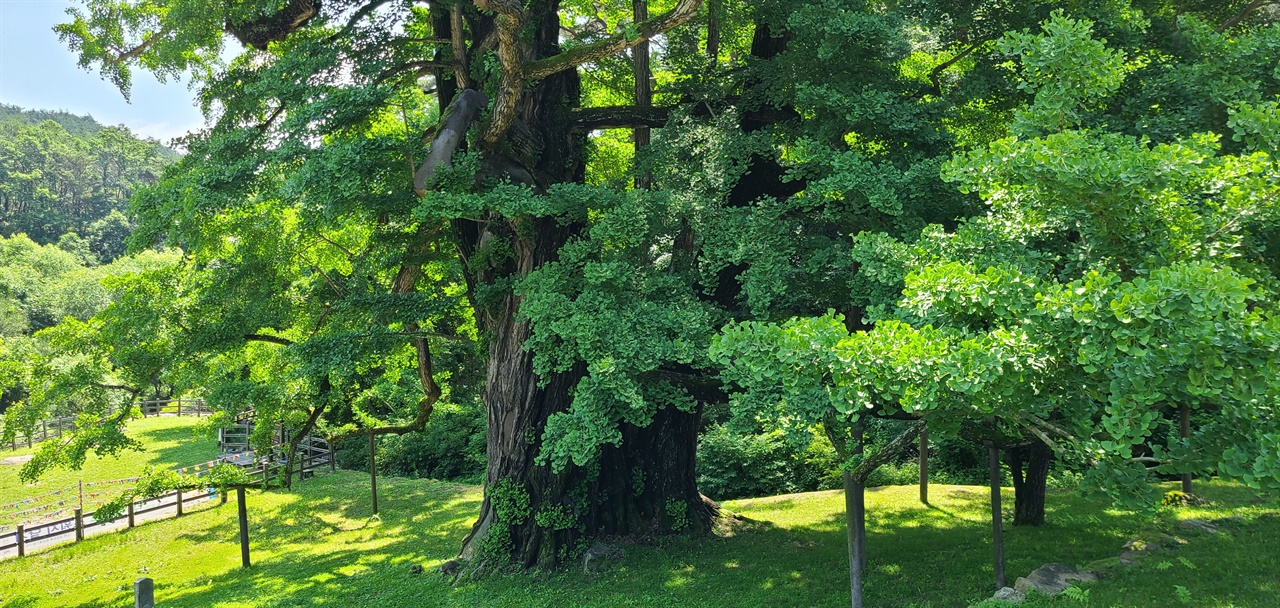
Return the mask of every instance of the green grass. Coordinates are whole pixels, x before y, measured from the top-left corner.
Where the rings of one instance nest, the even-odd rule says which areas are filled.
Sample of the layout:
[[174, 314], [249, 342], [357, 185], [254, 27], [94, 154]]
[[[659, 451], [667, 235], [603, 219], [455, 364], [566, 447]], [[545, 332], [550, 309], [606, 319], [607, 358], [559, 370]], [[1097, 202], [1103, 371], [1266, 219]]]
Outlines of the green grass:
[[[117, 479], [137, 476], [149, 465], [159, 468], [171, 468], [200, 463], [215, 459], [219, 454], [216, 441], [211, 434], [200, 429], [201, 418], [164, 416], [139, 419], [129, 423], [129, 434], [143, 443], [146, 451], [126, 451], [114, 456], [101, 457], [91, 453], [80, 471], [52, 470], [34, 484], [23, 484], [19, 478], [20, 465], [0, 465], [0, 505], [74, 486], [79, 481], [87, 482]], [[31, 454], [42, 446], [37, 443], [31, 450], [21, 446], [19, 450], [0, 449], [0, 459]]]
[[[571, 567], [558, 571], [503, 574], [453, 587], [432, 569], [454, 555], [478, 508], [480, 493], [476, 487], [417, 480], [379, 479], [382, 520], [369, 519], [367, 476], [343, 471], [301, 483], [295, 493], [250, 491], [249, 506], [254, 567], [240, 570], [234, 506], [211, 507], [190, 515], [41, 552], [24, 559], [0, 562], [0, 606], [128, 606], [132, 581], [142, 575], [155, 579], [159, 604], [168, 607], [404, 606], [589, 607], [848, 606], [843, 498], [837, 491], [727, 502], [725, 508], [751, 519], [725, 536], [701, 540], [673, 539], [660, 546], [629, 547], [622, 565], [591, 576]], [[1218, 536], [1180, 533], [1189, 543], [1179, 550], [1149, 558], [1089, 588], [1089, 606], [1180, 606], [1174, 584], [1186, 588], [1192, 606], [1269, 607], [1280, 605], [1280, 499], [1216, 482], [1197, 489], [1215, 503], [1209, 507], [1169, 509], [1146, 515], [1117, 511], [1061, 492], [1050, 495], [1049, 524], [1037, 529], [1006, 529], [1009, 580], [1051, 561], [1082, 564], [1119, 554], [1121, 545], [1146, 529], [1174, 529], [1179, 518], [1243, 515], [1245, 525]], [[933, 486], [933, 507], [919, 505], [914, 487], [889, 487], [868, 491], [869, 563], [867, 606], [964, 607], [989, 596], [992, 590], [987, 496], [981, 487]], [[1068, 598], [1032, 600], [1031, 606], [1084, 606]], [[428, 574], [410, 575], [410, 564], [425, 564]]]

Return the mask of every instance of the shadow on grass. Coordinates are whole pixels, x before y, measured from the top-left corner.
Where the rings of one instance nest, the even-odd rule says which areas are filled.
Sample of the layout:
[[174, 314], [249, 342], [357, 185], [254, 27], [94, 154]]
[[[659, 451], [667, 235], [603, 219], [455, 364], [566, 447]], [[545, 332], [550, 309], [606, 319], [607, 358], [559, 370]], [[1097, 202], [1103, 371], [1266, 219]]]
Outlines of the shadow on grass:
[[183, 419], [191, 424], [146, 428], [130, 434], [148, 447], [144, 453], [155, 455], [150, 463], [159, 468], [164, 467], [171, 468], [203, 463], [217, 458], [219, 454], [217, 442], [211, 431], [201, 428], [197, 419]]
[[[479, 497], [474, 487], [380, 479], [383, 519], [371, 522], [367, 486], [350, 474], [320, 477], [299, 485], [296, 494], [271, 493], [257, 498], [271, 507], [250, 511], [255, 565], [189, 581], [158, 581], [157, 596], [165, 606], [247, 605], [278, 608], [288, 606], [610, 606], [848, 606], [843, 497], [838, 493], [799, 500], [785, 499], [743, 507], [752, 520], [735, 527], [731, 536], [705, 539], [666, 538], [655, 547], [628, 547], [625, 561], [599, 574], [585, 575], [572, 564], [557, 571], [501, 575], [452, 587], [432, 567], [454, 556], [476, 513]], [[964, 606], [989, 595], [993, 589], [987, 495], [981, 489], [937, 492], [930, 507], [910, 500], [910, 492], [885, 493], [883, 500], [868, 500], [869, 558], [866, 586], [867, 605], [909, 608]], [[1173, 526], [1174, 513], [1133, 514], [1056, 491], [1049, 496], [1049, 523], [1039, 528], [1005, 527], [1009, 581], [1045, 563], [1057, 561], [1079, 565], [1118, 554], [1123, 543], [1144, 529]], [[1256, 596], [1277, 584], [1274, 574], [1248, 580], [1248, 565], [1219, 572], [1214, 561], [1230, 559], [1233, 549], [1271, 555], [1255, 567], [1269, 568], [1277, 559], [1268, 539], [1280, 536], [1280, 519], [1257, 518], [1237, 537], [1204, 537], [1180, 553], [1201, 562], [1202, 578], [1220, 578]], [[1155, 571], [1135, 566], [1119, 577], [1130, 590], [1187, 585], [1185, 573]], [[181, 537], [193, 543], [225, 542], [237, 535], [234, 515]], [[815, 514], [807, 522], [783, 527], [751, 512], [785, 508], [806, 509]], [[1228, 488], [1220, 500], [1246, 504], [1249, 492]], [[126, 592], [88, 606], [126, 605]], [[1272, 606], [1250, 597], [1236, 598], [1235, 606]], [[412, 563], [427, 566], [428, 574], [413, 576], [408, 569]], [[1140, 580], [1145, 576], [1162, 576], [1158, 584]], [[1145, 606], [1163, 605], [1155, 598]]]

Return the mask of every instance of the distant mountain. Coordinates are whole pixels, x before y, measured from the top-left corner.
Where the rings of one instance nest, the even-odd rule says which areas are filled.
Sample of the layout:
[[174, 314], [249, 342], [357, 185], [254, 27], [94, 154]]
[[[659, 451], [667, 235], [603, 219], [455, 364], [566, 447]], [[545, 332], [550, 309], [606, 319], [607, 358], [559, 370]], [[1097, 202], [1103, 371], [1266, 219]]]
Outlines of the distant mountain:
[[[35, 125], [50, 119], [59, 124], [67, 133], [79, 137], [85, 137], [93, 135], [105, 127], [90, 115], [81, 116], [62, 110], [30, 110], [17, 106], [0, 103], [0, 122], [15, 121], [28, 125]], [[154, 141], [161, 156], [167, 162], [171, 162], [180, 158], [180, 154], [156, 140], [146, 137], [144, 141]]]
[[166, 167], [181, 156], [152, 138], [139, 138], [124, 126], [104, 126], [90, 116], [79, 116], [63, 111], [26, 110], [10, 105], [0, 105], [0, 236], [9, 237], [22, 233], [41, 245], [53, 245], [76, 256], [86, 264], [107, 263], [123, 254], [134, 224], [129, 200], [139, 189], [156, 182]]

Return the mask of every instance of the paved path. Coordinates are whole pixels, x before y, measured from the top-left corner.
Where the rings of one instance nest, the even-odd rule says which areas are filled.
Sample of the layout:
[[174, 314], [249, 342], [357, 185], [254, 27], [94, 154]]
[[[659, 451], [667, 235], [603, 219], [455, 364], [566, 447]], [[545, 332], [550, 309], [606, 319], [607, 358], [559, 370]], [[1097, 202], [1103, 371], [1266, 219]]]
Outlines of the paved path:
[[[140, 525], [146, 522], [172, 518], [176, 516], [176, 497], [170, 497], [135, 504], [135, 510], [140, 511], [160, 506], [165, 507], [135, 516], [135, 524]], [[88, 527], [93, 521], [92, 516], [86, 514], [84, 518], [86, 538], [122, 530], [128, 527], [127, 516], [104, 525]], [[28, 555], [36, 551], [52, 546], [73, 542], [75, 538], [74, 533], [57, 535], [52, 538], [40, 538], [28, 540], [26, 544], [26, 551]], [[184, 498], [184, 513], [215, 507], [219, 504], [217, 495], [211, 496], [206, 493], [203, 498], [195, 500], [188, 498]], [[18, 556], [15, 547], [5, 550], [0, 550], [0, 559]], [[9, 544], [13, 540], [11, 532], [0, 534], [0, 544]], [[68, 523], [66, 528], [73, 529], [75, 523]]]

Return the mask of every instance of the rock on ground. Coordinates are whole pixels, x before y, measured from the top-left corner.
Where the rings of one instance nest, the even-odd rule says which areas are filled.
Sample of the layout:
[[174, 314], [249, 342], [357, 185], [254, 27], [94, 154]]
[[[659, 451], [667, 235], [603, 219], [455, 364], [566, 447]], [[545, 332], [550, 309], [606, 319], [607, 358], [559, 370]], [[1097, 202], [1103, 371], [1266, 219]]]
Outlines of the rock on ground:
[[1218, 527], [1206, 521], [1195, 519], [1190, 519], [1179, 522], [1178, 527], [1181, 529], [1204, 532], [1210, 534], [1217, 534], [1219, 531]]
[[1060, 563], [1049, 563], [1034, 571], [1024, 578], [1018, 578], [1013, 589], [1024, 594], [1033, 589], [1044, 595], [1055, 595], [1063, 591], [1074, 582], [1097, 582], [1097, 576], [1090, 572], [1085, 571]]

